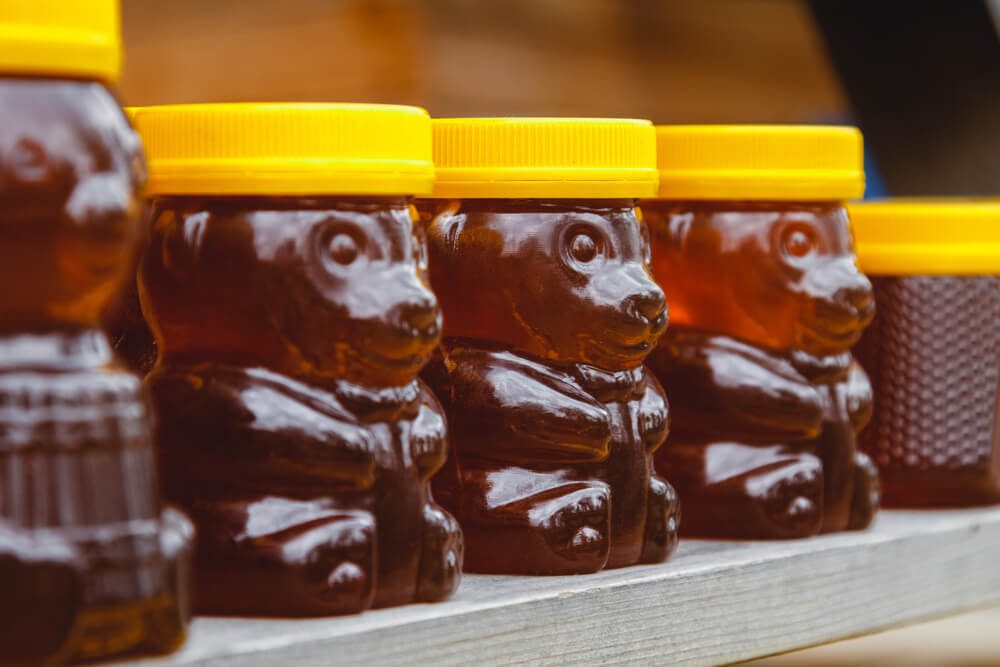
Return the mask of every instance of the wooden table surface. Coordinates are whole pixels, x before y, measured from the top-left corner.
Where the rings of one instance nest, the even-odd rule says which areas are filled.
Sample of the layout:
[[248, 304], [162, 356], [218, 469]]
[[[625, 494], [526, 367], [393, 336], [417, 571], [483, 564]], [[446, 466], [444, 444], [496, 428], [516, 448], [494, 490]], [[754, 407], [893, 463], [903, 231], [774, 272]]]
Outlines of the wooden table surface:
[[145, 665], [408, 665], [617, 664], [621, 663], [706, 665], [745, 660], [876, 631], [1000, 602], [1000, 508], [930, 512], [884, 511], [870, 531], [783, 542], [725, 542], [685, 540], [669, 563], [614, 570], [586, 576], [533, 578], [467, 575], [456, 597], [445, 603], [386, 609], [351, 617], [299, 620], [198, 618], [186, 647], [170, 658], [144, 661]]

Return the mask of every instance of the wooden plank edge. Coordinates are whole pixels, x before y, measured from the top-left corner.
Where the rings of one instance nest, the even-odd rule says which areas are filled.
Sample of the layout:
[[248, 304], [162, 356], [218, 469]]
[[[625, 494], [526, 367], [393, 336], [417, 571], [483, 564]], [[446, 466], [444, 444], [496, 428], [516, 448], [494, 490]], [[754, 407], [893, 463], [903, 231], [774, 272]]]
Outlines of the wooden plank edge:
[[456, 599], [440, 605], [421, 605], [371, 612], [357, 617], [298, 622], [201, 618], [191, 645], [163, 664], [192, 665], [272, 665], [289, 661], [301, 666], [366, 663], [383, 665], [438, 664], [442, 665], [585, 664], [661, 663], [703, 665], [751, 659], [950, 614], [1000, 601], [1000, 509], [933, 513], [885, 512], [873, 530], [794, 542], [738, 543], [689, 541], [668, 564], [605, 572], [586, 577], [543, 578], [469, 577]]

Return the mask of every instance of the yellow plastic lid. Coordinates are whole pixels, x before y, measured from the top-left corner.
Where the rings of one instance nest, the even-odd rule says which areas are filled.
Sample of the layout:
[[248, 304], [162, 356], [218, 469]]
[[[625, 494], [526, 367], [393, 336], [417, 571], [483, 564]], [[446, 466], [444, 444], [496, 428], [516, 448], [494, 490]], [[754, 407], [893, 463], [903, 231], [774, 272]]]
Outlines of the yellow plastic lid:
[[118, 0], [0, 0], [0, 73], [9, 74], [77, 77], [111, 81], [116, 80], [120, 72], [121, 60], [120, 18]]
[[864, 272], [874, 275], [983, 275], [1000, 274], [1000, 199], [956, 199], [891, 199], [852, 203], [849, 207], [859, 264]]
[[654, 195], [657, 184], [654, 129], [650, 121], [632, 119], [560, 118], [458, 118], [433, 120], [434, 158], [437, 176], [432, 197], [440, 198], [636, 198]]
[[235, 103], [175, 105], [129, 108], [128, 113], [143, 140], [149, 167], [148, 193], [152, 195], [390, 195], [425, 194], [431, 191], [433, 179], [430, 120], [426, 111], [417, 107], [369, 104], [304, 103]]
[[666, 199], [791, 201], [844, 200], [860, 197], [864, 191], [863, 148], [861, 132], [857, 128], [840, 126], [774, 125], [666, 125], [656, 127], [660, 187], [658, 197]]

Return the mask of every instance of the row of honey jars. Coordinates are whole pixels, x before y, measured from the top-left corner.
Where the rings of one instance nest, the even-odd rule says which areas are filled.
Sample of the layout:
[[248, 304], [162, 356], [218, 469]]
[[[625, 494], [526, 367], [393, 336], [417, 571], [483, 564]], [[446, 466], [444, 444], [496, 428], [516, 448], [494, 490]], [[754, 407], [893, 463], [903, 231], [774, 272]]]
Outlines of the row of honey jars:
[[[862, 193], [861, 136], [854, 128], [653, 126], [646, 121], [602, 119], [456, 119], [435, 121], [413, 106], [314, 105], [187, 105], [133, 110], [149, 154], [149, 239], [136, 282], [144, 316], [156, 339], [156, 363], [145, 382], [158, 416], [155, 437], [166, 496], [189, 513], [198, 530], [195, 582], [199, 609], [220, 613], [308, 615], [444, 599], [458, 586], [465, 545], [469, 571], [508, 573], [577, 573], [667, 559], [676, 544], [682, 499], [687, 533], [706, 536], [789, 537], [868, 526], [879, 503], [878, 473], [855, 440], [872, 412], [872, 386], [849, 352], [874, 314], [872, 286], [857, 268], [844, 201]], [[139, 144], [106, 87], [118, 70], [117, 10], [108, 0], [47, 8], [11, 0], [3, 6], [0, 95], [5, 102], [2, 204], [9, 220], [4, 266], [13, 289], [4, 297], [0, 346], [0, 553], [12, 593], [0, 600], [0, 664], [32, 663], [71, 655], [94, 658], [141, 647], [165, 651], [181, 642], [187, 617], [186, 560], [192, 537], [187, 519], [160, 506], [151, 453], [149, 415], [136, 378], [116, 367], [97, 320], [131, 267], [144, 173]], [[888, 205], [856, 209], [864, 247], [906, 248], [915, 226], [934, 229], [950, 214], [959, 236], [915, 235], [938, 244], [914, 264], [879, 266], [878, 301], [886, 311], [861, 348], [884, 399], [863, 446], [885, 470], [890, 497], [908, 505], [996, 500], [997, 302], [991, 248], [976, 246], [997, 211], [968, 202], [939, 209]], [[667, 447], [668, 407], [664, 385], [673, 400], [673, 437]]]
[[[448, 596], [458, 583], [465, 533], [470, 571], [572, 574], [665, 559], [676, 544], [678, 509], [674, 489], [652, 473], [651, 454], [666, 438], [667, 408], [662, 388], [641, 366], [666, 326], [665, 297], [649, 272], [649, 240], [635, 210], [638, 197], [656, 193], [655, 136], [648, 120], [480, 119], [431, 123], [425, 112], [411, 107], [330, 104], [150, 106], [131, 110], [149, 156], [150, 242], [137, 277], [143, 313], [155, 337], [158, 360], [146, 379], [159, 415], [158, 445], [166, 495], [189, 512], [198, 529], [197, 606], [206, 612], [284, 614], [334, 613]], [[433, 482], [440, 508], [431, 498], [427, 481], [445, 462], [444, 413], [451, 424], [451, 457]], [[425, 377], [442, 401], [444, 410], [416, 376], [436, 349]], [[440, 296], [449, 334], [440, 346], [441, 316], [434, 293]], [[425, 220], [410, 219], [412, 194]]]
[[[333, 613], [447, 596], [456, 586], [463, 542], [453, 519], [431, 501], [426, 482], [444, 460], [444, 422], [435, 399], [415, 378], [440, 336], [440, 314], [426, 282], [422, 224], [414, 228], [407, 195], [417, 193], [430, 241], [431, 278], [453, 323], [425, 376], [441, 397], [453, 426], [451, 457], [435, 484], [440, 500], [457, 514], [468, 535], [471, 570], [562, 574], [666, 559], [676, 541], [677, 495], [649, 466], [667, 431], [664, 391], [641, 365], [666, 326], [665, 295], [652, 279], [650, 254], [669, 293], [679, 278], [724, 294], [702, 305], [677, 286], [681, 326], [657, 349], [654, 368], [677, 391], [678, 454], [660, 457], [693, 508], [693, 533], [779, 537], [867, 525], [877, 503], [876, 474], [853, 440], [870, 409], [870, 386], [847, 352], [871, 314], [871, 289], [856, 268], [843, 203], [797, 189], [795, 201], [781, 200], [775, 189], [712, 178], [712, 168], [660, 158], [668, 196], [644, 201], [654, 246], [636, 212], [635, 199], [656, 192], [652, 127], [644, 121], [561, 119], [468, 119], [437, 122], [434, 138], [438, 176], [432, 189], [429, 118], [416, 108], [359, 105], [195, 105], [134, 110], [151, 156], [152, 232], [139, 280], [144, 309], [158, 340], [158, 364], [147, 379], [161, 417], [158, 437], [167, 494], [190, 511], [200, 529], [198, 595], [205, 610], [245, 613]], [[840, 128], [672, 128], [660, 128], [660, 144], [700, 135], [704, 145], [776, 134], [762, 161], [788, 157], [772, 147], [826, 134], [860, 149], [857, 132]], [[711, 486], [744, 475], [742, 496]], [[771, 331], [753, 336], [733, 323], [750, 321]], [[792, 491], [789, 497], [763, 490], [761, 479]], [[751, 415], [757, 423], [726, 424], [729, 414]], [[724, 466], [749, 460], [760, 466], [731, 473]], [[851, 180], [830, 166], [835, 188]], [[829, 488], [845, 469], [850, 482]], [[698, 176], [685, 186], [684, 167]], [[697, 418], [715, 414], [709, 428]]]
[[140, 143], [109, 87], [119, 74], [118, 4], [109, 0], [64, 1], [4, 0], [0, 5], [0, 272], [4, 286], [0, 304], [0, 665], [39, 665], [67, 659], [95, 659], [135, 649], [170, 651], [183, 641], [189, 614], [188, 573], [193, 528], [181, 514], [163, 508], [156, 483], [150, 414], [140, 380], [117, 363], [98, 320], [113, 294], [131, 275], [140, 225], [140, 197], [145, 175]]
[[[448, 514], [431, 504], [425, 482], [444, 460], [442, 422], [430, 448], [424, 433], [407, 434], [402, 403], [426, 394], [414, 378], [438, 341], [438, 314], [422, 276], [423, 241], [413, 240], [404, 195], [414, 193], [429, 243], [430, 280], [444, 307], [445, 337], [424, 376], [442, 402], [451, 426], [450, 457], [433, 482], [438, 499], [463, 525], [471, 572], [570, 573], [666, 559], [676, 542], [679, 513], [675, 489], [653, 473], [651, 457], [667, 436], [668, 412], [663, 388], [642, 365], [667, 327], [665, 288], [676, 301], [675, 330], [654, 355], [654, 370], [674, 392], [676, 439], [660, 456], [660, 468], [681, 486], [693, 535], [792, 537], [868, 525], [877, 505], [877, 474], [854, 440], [871, 407], [871, 386], [848, 352], [872, 314], [871, 287], [856, 268], [843, 201], [863, 188], [859, 132], [847, 128], [675, 127], [656, 130], [646, 121], [586, 119], [459, 119], [434, 121], [416, 109], [342, 105], [195, 105], [138, 109], [133, 113], [151, 155], [152, 241], [139, 275], [140, 294], [159, 346], [159, 363], [148, 378], [161, 415], [160, 448], [168, 496], [189, 510], [201, 530], [199, 606], [210, 611], [314, 613], [362, 609], [372, 588], [378, 605], [414, 599], [413, 556], [422, 540], [392, 526], [425, 522], [450, 529], [429, 539], [456, 571], [462, 544]], [[374, 440], [374, 468], [334, 495], [336, 476], [354, 470], [340, 457], [326, 471], [310, 458], [324, 437], [286, 430], [248, 450], [246, 432], [275, 430], [263, 416], [297, 409], [295, 393], [281, 409], [277, 394], [244, 389], [281, 380], [286, 390], [321, 389], [328, 413], [350, 413], [361, 427], [384, 422], [390, 437]], [[391, 553], [354, 562], [335, 549], [328, 563], [296, 574], [283, 549], [258, 553], [259, 543], [236, 545], [253, 527], [272, 542], [298, 535], [317, 503], [344, 513], [353, 535], [374, 532]], [[395, 196], [397, 234], [415, 249], [386, 246], [359, 224], [364, 212], [350, 207], [388, 195]], [[423, 162], [423, 185], [385, 181], [402, 170], [400, 161]], [[289, 595], [237, 597], [244, 581], [259, 578]], [[330, 572], [351, 573], [349, 605], [332, 594]], [[403, 470], [418, 450], [434, 450], [430, 465]], [[303, 589], [337, 604], [302, 605]], [[653, 231], [652, 243], [635, 205], [641, 197]], [[274, 447], [287, 448], [290, 470], [276, 466]], [[741, 170], [731, 165], [746, 145], [752, 153]], [[410, 115], [411, 125], [386, 127], [387, 119]], [[227, 400], [244, 421], [225, 419]]]

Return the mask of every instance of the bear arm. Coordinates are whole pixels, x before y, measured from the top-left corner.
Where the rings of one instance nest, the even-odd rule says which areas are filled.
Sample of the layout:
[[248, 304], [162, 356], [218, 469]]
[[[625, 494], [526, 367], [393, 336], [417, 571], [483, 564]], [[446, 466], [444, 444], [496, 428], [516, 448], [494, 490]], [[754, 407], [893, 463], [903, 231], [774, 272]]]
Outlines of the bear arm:
[[652, 453], [664, 443], [669, 430], [669, 404], [666, 396], [658, 381], [651, 374], [647, 374], [644, 383], [645, 388], [640, 402], [638, 414], [639, 432], [648, 453]]
[[671, 401], [676, 430], [701, 437], [753, 439], [757, 441], [796, 440], [816, 437], [821, 429], [823, 405], [819, 392], [802, 378], [770, 368], [767, 359], [752, 359], [736, 351], [717, 346], [705, 345], [694, 354], [686, 354], [657, 359], [657, 372], [668, 388], [672, 388]]
[[444, 465], [447, 452], [445, 418], [441, 407], [436, 398], [421, 381], [421, 398], [419, 410], [412, 423], [410, 434], [410, 446], [412, 456], [421, 478], [427, 480]]
[[537, 376], [523, 369], [502, 364], [459, 364], [450, 372], [449, 412], [453, 446], [459, 455], [516, 463], [572, 463], [601, 461], [607, 457], [611, 434], [610, 419], [605, 407], [588, 395], [555, 377]]
[[178, 453], [166, 458], [177, 462], [183, 477], [208, 480], [227, 479], [255, 488], [281, 487], [287, 485], [318, 483], [353, 489], [366, 489], [374, 483], [374, 441], [368, 430], [339, 416], [323, 412], [297, 398], [266, 384], [242, 381], [238, 386], [223, 379], [189, 376], [168, 376], [153, 379], [151, 386], [160, 414], [159, 438], [162, 449]]
[[854, 430], [858, 432], [866, 426], [873, 414], [873, 390], [867, 374], [858, 362], [852, 360], [848, 373], [845, 388], [846, 407]]

